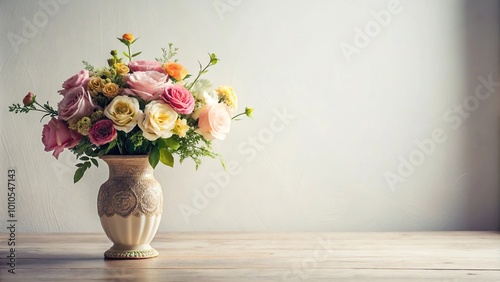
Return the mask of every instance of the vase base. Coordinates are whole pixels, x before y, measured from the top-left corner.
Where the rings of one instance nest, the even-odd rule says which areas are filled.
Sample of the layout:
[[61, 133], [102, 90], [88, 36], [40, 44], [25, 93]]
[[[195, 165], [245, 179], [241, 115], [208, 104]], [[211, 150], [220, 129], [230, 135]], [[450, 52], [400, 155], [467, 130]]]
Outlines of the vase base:
[[158, 251], [153, 248], [146, 249], [142, 250], [118, 250], [111, 248], [104, 253], [104, 257], [110, 259], [140, 259], [153, 258], [158, 256], [159, 255]]

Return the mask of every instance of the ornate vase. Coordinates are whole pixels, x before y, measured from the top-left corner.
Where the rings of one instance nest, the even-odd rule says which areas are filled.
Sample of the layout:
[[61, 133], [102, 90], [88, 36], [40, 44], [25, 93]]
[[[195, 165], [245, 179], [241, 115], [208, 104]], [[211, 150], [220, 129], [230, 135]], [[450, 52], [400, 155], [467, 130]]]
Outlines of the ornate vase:
[[108, 164], [109, 170], [109, 179], [100, 187], [97, 206], [101, 224], [107, 236], [114, 244], [111, 248], [104, 253], [105, 258], [124, 259], [152, 258], [158, 256], [158, 252], [150, 246], [160, 224], [163, 207], [163, 194], [159, 182], [154, 178], [153, 169], [149, 163], [147, 155], [107, 155], [100, 158]]

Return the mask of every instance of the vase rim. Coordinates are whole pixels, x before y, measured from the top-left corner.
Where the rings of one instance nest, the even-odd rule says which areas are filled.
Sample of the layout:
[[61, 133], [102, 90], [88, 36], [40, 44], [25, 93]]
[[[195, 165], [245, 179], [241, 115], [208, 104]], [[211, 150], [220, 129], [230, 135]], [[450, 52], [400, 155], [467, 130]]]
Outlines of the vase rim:
[[100, 156], [99, 158], [103, 159], [114, 158], [142, 158], [150, 156], [147, 154], [143, 154], [141, 155], [108, 155]]

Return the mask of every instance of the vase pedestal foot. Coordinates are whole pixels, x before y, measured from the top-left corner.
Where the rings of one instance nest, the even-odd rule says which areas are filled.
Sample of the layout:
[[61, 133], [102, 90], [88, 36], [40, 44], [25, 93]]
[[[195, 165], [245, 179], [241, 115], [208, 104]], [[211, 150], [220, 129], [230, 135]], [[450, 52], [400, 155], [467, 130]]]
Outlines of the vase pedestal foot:
[[104, 257], [110, 259], [140, 259], [153, 258], [159, 255], [158, 251], [148, 245], [146, 246], [142, 246], [139, 248], [125, 248], [115, 245], [104, 253]]

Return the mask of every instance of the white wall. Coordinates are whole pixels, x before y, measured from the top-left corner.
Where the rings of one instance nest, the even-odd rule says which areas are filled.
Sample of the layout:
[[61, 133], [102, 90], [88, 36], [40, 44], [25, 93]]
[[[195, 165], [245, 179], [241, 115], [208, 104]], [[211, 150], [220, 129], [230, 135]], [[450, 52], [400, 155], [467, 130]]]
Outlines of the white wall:
[[[2, 104], [0, 127], [1, 179], [5, 183], [8, 168], [15, 168], [17, 175], [16, 215], [20, 232], [101, 232], [96, 210], [97, 187], [108, 178], [106, 166], [90, 170], [78, 184], [72, 185], [74, 158], [68, 151], [58, 161], [44, 151], [40, 138], [42, 126], [37, 115], [14, 115], [7, 112], [7, 106], [20, 100], [29, 90], [55, 105], [59, 98], [56, 92], [66, 78], [83, 68], [82, 58], [96, 65], [104, 65], [109, 51], [122, 46], [115, 38], [128, 31], [140, 38], [134, 46], [143, 52], [141, 59], [160, 57], [160, 48], [173, 41], [180, 49], [179, 60], [194, 73], [197, 68], [197, 60], [206, 60], [206, 52], [215, 52], [222, 60], [206, 76], [216, 84], [231, 84], [239, 94], [240, 104], [255, 107], [255, 119], [238, 122], [227, 140], [214, 144], [226, 161], [237, 163], [241, 170], [206, 204], [197, 199], [207, 186], [216, 184], [212, 176], [222, 173], [218, 161], [207, 159], [197, 172], [192, 161], [171, 168], [161, 167], [154, 172], [164, 189], [166, 205], [160, 231], [205, 230], [301, 231], [306, 230], [342, 231], [439, 230], [499, 230], [499, 146], [500, 104], [498, 84], [485, 88], [478, 77], [499, 81], [499, 1], [394, 1], [300, 1], [229, 0], [185, 1], [39, 1], [57, 3], [49, 16], [36, 1], [0, 0], [0, 97]], [[0, 218], [7, 218], [6, 185], [0, 192]], [[197, 212], [187, 217], [180, 210], [189, 206]], [[40, 25], [34, 31], [25, 26], [34, 20]], [[404, 166], [402, 159], [417, 163], [413, 169]], [[387, 180], [389, 174], [395, 182], [392, 188]], [[15, 36], [23, 36], [23, 40], [13, 44]], [[279, 119], [285, 112], [292, 117]], [[366, 28], [371, 35], [360, 35]]]

